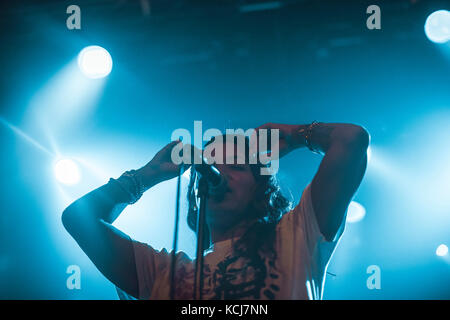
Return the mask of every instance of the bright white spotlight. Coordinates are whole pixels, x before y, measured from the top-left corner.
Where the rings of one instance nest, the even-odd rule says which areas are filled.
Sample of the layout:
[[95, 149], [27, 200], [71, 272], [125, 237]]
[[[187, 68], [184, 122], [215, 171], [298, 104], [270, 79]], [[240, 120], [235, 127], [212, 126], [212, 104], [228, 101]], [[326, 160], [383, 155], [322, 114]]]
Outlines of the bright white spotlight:
[[447, 255], [448, 253], [448, 247], [444, 244], [442, 244], [438, 246], [436, 250], [436, 255], [438, 256], [442, 256], [440, 257]]
[[103, 48], [99, 46], [88, 46], [81, 51], [78, 56], [78, 65], [81, 70], [87, 77], [95, 79], [96, 78], [101, 78], [107, 76], [111, 72], [112, 68], [112, 60], [111, 56], [108, 51]]
[[424, 28], [425, 29], [425, 33], [429, 40], [436, 43], [444, 43], [450, 40], [450, 12], [446, 10], [441, 10], [431, 13], [426, 20]]
[[353, 223], [355, 223], [362, 220], [366, 214], [366, 210], [365, 209], [362, 205], [355, 201], [351, 201], [351, 202], [348, 208], [346, 222]]
[[371, 162], [370, 161], [372, 154], [372, 149], [370, 145], [367, 150], [367, 162]]
[[80, 173], [78, 165], [74, 161], [70, 159], [61, 159], [56, 162], [54, 166], [54, 173], [57, 180], [62, 183], [68, 185], [72, 185], [78, 183], [80, 179]]

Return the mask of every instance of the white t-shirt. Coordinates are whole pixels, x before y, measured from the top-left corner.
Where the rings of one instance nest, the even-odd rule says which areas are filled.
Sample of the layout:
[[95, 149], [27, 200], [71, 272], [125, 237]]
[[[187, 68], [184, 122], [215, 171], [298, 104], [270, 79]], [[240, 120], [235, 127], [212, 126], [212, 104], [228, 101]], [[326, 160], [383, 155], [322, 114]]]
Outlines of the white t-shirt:
[[[204, 256], [204, 274], [203, 299], [254, 299], [322, 299], [325, 275], [328, 263], [344, 229], [344, 222], [338, 234], [333, 241], [326, 241], [320, 231], [312, 205], [310, 185], [308, 185], [303, 192], [300, 202], [294, 209], [283, 215], [276, 228], [275, 245], [276, 257], [256, 255], [250, 258], [233, 255], [233, 240], [230, 239], [215, 243], [213, 251]], [[170, 255], [166, 249], [158, 251], [144, 243], [133, 241], [139, 288], [139, 299], [170, 299]], [[175, 299], [192, 299], [195, 267], [195, 261], [191, 260], [184, 252], [178, 252], [177, 258]]]

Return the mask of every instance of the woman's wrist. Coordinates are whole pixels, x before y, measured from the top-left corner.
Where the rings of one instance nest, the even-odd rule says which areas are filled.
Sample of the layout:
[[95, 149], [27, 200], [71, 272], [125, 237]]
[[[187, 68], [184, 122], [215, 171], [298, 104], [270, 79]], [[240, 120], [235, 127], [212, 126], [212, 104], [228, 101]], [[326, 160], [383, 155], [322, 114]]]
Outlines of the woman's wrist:
[[146, 190], [142, 178], [138, 173], [137, 170], [130, 170], [125, 172], [117, 179], [110, 179], [110, 183], [115, 185], [119, 187], [124, 192], [128, 195], [126, 203], [133, 204], [138, 201]]
[[313, 121], [313, 122], [300, 130], [299, 131], [304, 140], [304, 143], [309, 150], [313, 152], [318, 154], [322, 154], [322, 149], [315, 136], [317, 136], [317, 130], [321, 128], [323, 125], [323, 123], [317, 121]]
[[294, 149], [300, 148], [307, 147], [307, 141], [306, 141], [304, 133], [307, 129], [309, 125], [305, 125], [303, 124], [301, 125], [293, 125], [290, 142], [291, 148]]
[[162, 181], [159, 177], [158, 172], [158, 170], [150, 165], [147, 165], [137, 170], [136, 171], [137, 176], [138, 175], [140, 180], [142, 181], [145, 191]]

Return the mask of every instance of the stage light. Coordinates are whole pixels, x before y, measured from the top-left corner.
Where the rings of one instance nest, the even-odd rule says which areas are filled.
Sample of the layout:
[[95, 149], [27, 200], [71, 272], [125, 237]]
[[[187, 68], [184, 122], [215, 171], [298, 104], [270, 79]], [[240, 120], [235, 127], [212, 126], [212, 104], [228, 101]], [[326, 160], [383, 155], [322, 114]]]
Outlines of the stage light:
[[96, 78], [102, 78], [107, 76], [111, 72], [112, 68], [112, 60], [111, 56], [108, 51], [103, 48], [99, 46], [88, 46], [82, 50], [79, 54], [78, 59], [78, 65], [81, 70], [87, 77], [95, 79]]
[[447, 255], [448, 253], [448, 247], [444, 244], [442, 244], [438, 246], [436, 250], [436, 255], [438, 256], [442, 256], [440, 257]]
[[362, 205], [355, 201], [351, 201], [351, 202], [348, 208], [346, 222], [353, 223], [355, 223], [362, 220], [366, 214], [366, 210], [365, 209]]
[[68, 185], [72, 185], [78, 183], [80, 180], [80, 171], [77, 163], [70, 159], [61, 159], [56, 162], [54, 166], [54, 173], [57, 180], [62, 183]]
[[446, 10], [441, 10], [431, 13], [426, 20], [424, 28], [425, 29], [425, 33], [429, 40], [436, 43], [444, 43], [450, 40], [450, 12]]
[[370, 161], [372, 154], [372, 149], [370, 145], [367, 150], [367, 162], [371, 162]]

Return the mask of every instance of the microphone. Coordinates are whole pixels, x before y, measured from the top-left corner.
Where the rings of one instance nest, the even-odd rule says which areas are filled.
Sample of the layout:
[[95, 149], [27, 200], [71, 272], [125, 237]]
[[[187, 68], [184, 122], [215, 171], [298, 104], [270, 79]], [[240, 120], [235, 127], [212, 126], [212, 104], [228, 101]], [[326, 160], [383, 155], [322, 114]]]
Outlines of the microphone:
[[196, 164], [193, 166], [195, 171], [202, 177], [205, 178], [208, 183], [209, 189], [209, 194], [213, 196], [223, 195], [228, 189], [228, 185], [227, 181], [225, 177], [216, 167], [211, 164], [206, 163], [204, 157], [201, 164]]

